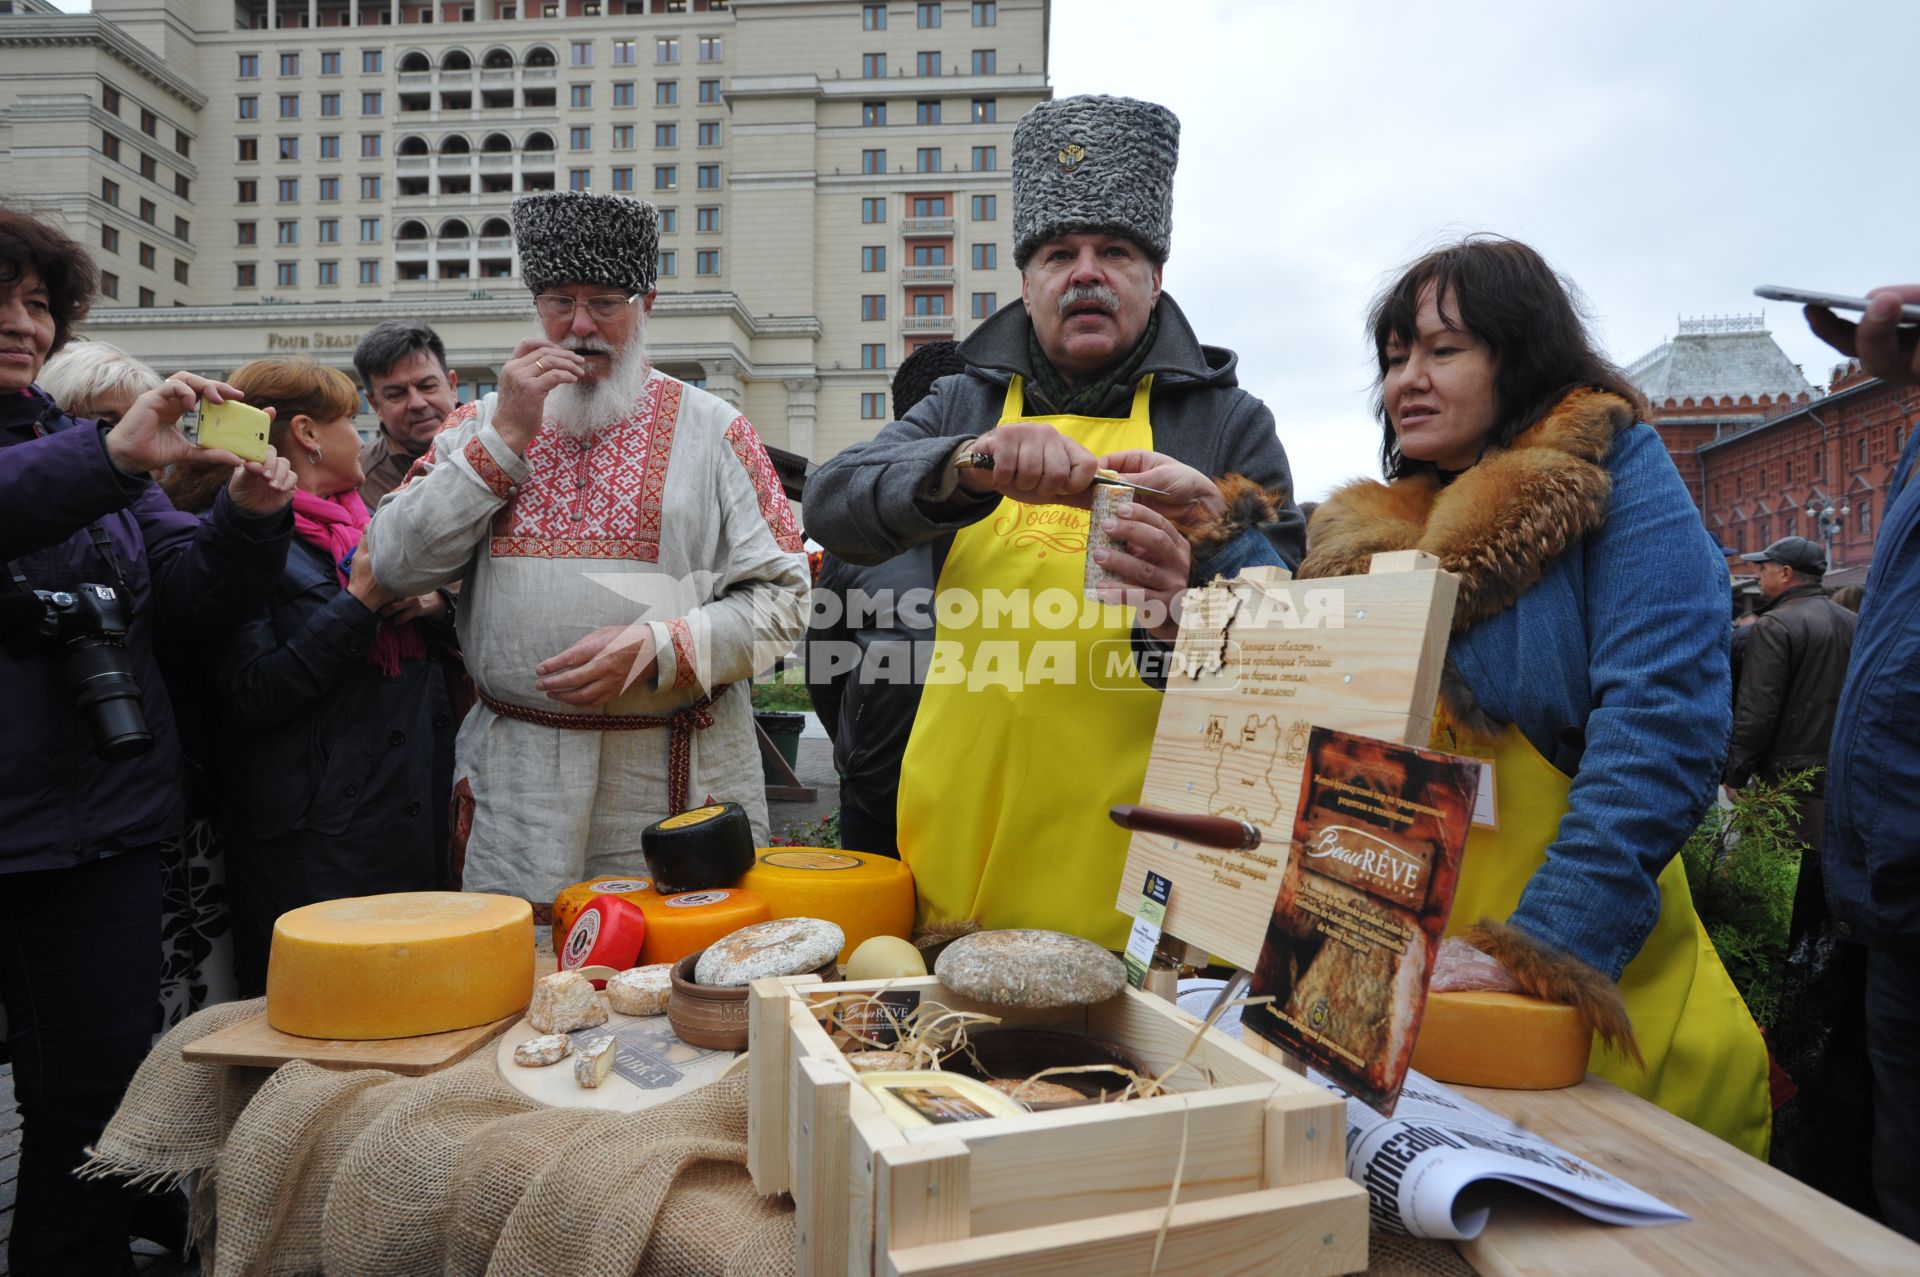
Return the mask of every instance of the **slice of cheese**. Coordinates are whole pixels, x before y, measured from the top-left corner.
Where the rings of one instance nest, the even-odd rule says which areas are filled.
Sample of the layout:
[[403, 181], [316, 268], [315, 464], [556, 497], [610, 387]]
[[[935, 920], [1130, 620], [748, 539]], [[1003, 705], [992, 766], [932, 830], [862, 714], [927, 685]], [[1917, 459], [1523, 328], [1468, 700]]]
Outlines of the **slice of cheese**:
[[915, 890], [910, 870], [897, 859], [862, 852], [803, 847], [762, 848], [740, 885], [766, 898], [772, 918], [807, 917], [826, 919], [840, 926], [847, 941], [837, 960], [845, 965], [854, 950], [875, 934], [911, 938], [915, 913]]
[[638, 964], [645, 965], [672, 963], [744, 927], [769, 919], [769, 904], [755, 892], [738, 889], [719, 889], [684, 893], [639, 902], [648, 924]]
[[1443, 992], [1429, 994], [1411, 1062], [1413, 1068], [1438, 1081], [1452, 1084], [1530, 1090], [1563, 1088], [1579, 1083], [1586, 1074], [1591, 1045], [1591, 1031], [1575, 1008], [1511, 993], [1481, 992]]
[[530, 1000], [533, 981], [533, 922], [529, 903], [514, 897], [475, 893], [419, 892], [339, 899], [285, 912], [275, 923], [267, 977], [267, 1014], [270, 1025], [281, 1032], [320, 1039], [372, 1040], [436, 1033], [484, 1024], [520, 1011]]
[[661, 894], [647, 874], [638, 874], [629, 876], [605, 876], [566, 887], [555, 896], [552, 908], [552, 925], [556, 943], [567, 936], [580, 911], [595, 895], [616, 895], [637, 905], [644, 899], [657, 899]]

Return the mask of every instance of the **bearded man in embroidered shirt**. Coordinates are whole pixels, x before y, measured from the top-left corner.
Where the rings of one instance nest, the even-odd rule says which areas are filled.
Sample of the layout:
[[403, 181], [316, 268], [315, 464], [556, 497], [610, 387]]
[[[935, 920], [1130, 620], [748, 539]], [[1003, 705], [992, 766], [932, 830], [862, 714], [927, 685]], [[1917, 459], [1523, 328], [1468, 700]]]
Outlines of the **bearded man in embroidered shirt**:
[[383, 501], [369, 531], [375, 577], [389, 589], [417, 595], [461, 579], [460, 640], [481, 698], [459, 732], [456, 779], [467, 888], [549, 901], [560, 887], [600, 873], [630, 872], [646, 825], [706, 801], [739, 801], [750, 814], [757, 842], [767, 842], [767, 816], [747, 681], [789, 650], [804, 628], [807, 574], [800, 535], [767, 455], [748, 420], [723, 400], [659, 372], [646, 361], [642, 336], [654, 299], [659, 214], [651, 204], [626, 198], [554, 191], [519, 198], [511, 210], [523, 277], [534, 295], [536, 329], [502, 366], [499, 391], [457, 410], [399, 489]]

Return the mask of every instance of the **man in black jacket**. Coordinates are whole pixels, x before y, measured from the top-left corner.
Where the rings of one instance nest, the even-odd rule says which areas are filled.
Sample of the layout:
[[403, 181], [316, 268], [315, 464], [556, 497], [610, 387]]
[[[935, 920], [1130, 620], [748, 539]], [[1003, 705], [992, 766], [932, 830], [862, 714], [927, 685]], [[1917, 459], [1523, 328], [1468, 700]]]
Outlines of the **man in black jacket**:
[[1738, 789], [1757, 776], [1765, 780], [1807, 768], [1819, 768], [1811, 791], [1801, 795], [1793, 835], [1805, 848], [1789, 934], [1789, 946], [1826, 915], [1819, 858], [1824, 806], [1824, 771], [1838, 703], [1845, 680], [1858, 617], [1830, 601], [1820, 583], [1828, 565], [1820, 548], [1805, 538], [1790, 535], [1741, 558], [1759, 564], [1758, 582], [1766, 601], [1748, 632], [1744, 646], [1725, 781], [1730, 789]]

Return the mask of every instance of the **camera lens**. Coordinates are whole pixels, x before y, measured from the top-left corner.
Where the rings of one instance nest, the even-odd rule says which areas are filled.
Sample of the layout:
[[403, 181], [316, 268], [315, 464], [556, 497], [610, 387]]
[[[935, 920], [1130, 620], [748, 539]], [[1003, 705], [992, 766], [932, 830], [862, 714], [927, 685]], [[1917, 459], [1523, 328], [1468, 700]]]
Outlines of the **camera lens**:
[[100, 756], [114, 762], [138, 757], [150, 749], [154, 740], [144, 717], [141, 691], [132, 674], [124, 646], [117, 641], [95, 638], [77, 638], [66, 645], [62, 663], [66, 679]]

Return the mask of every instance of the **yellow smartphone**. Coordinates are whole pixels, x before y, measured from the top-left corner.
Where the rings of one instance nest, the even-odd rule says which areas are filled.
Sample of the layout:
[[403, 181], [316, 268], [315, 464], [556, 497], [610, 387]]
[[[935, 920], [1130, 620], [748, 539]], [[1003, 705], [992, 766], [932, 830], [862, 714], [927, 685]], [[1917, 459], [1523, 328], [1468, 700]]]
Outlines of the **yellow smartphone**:
[[271, 419], [267, 413], [243, 402], [231, 401], [216, 404], [202, 398], [199, 405], [198, 443], [201, 447], [224, 449], [244, 459], [258, 462], [266, 460]]

